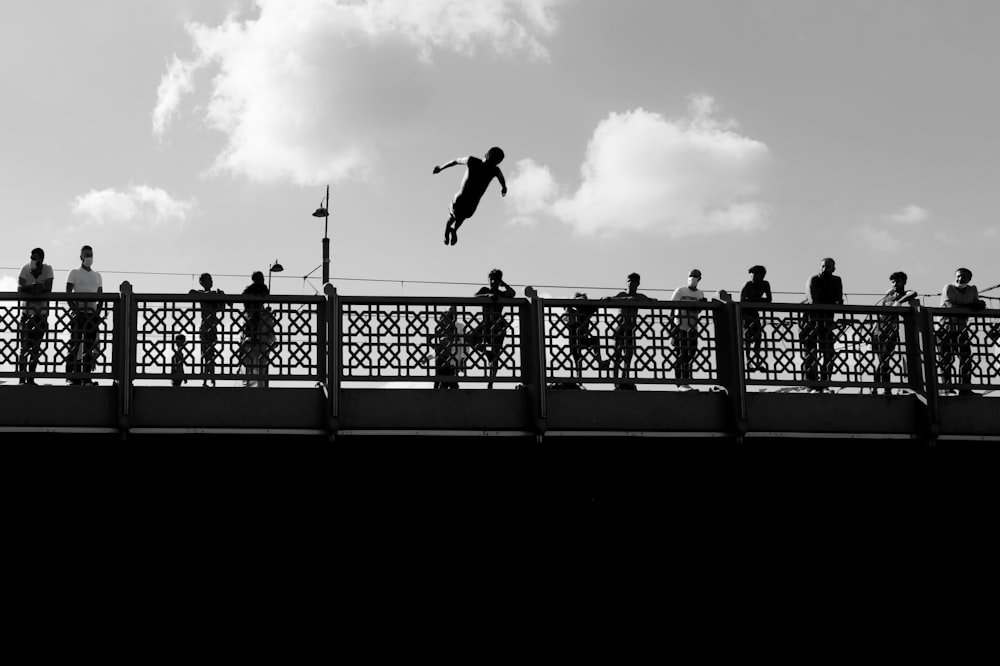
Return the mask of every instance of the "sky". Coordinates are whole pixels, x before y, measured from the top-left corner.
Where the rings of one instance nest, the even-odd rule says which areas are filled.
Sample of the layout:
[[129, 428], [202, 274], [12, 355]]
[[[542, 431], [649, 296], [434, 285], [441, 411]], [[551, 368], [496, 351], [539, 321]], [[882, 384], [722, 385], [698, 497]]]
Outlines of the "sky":
[[[796, 302], [824, 256], [834, 257], [850, 304], [872, 304], [899, 269], [920, 294], [937, 294], [959, 266], [969, 267], [980, 290], [1000, 282], [995, 250], [1000, 236], [994, 193], [1000, 180], [1000, 93], [995, 80], [1000, 54], [1000, 4], [992, 0], [729, 0], [282, 0], [36, 0], [6, 3], [0, 27], [0, 225], [0, 291], [11, 290], [33, 247], [43, 247], [60, 291], [84, 244], [91, 244], [108, 292], [127, 280], [141, 293], [187, 292], [207, 270], [226, 293], [238, 293], [276, 260], [286, 269], [272, 277], [272, 293], [297, 295], [321, 292], [323, 220], [312, 216], [330, 187], [331, 283], [345, 295], [465, 296], [473, 293], [497, 266], [521, 296], [526, 284], [555, 299], [583, 290], [596, 297], [620, 291], [633, 270], [642, 276], [640, 290], [664, 299], [698, 267], [705, 292], [739, 291], [752, 264], [764, 264], [778, 301]], [[432, 167], [466, 155], [482, 156], [491, 145], [503, 148], [507, 197], [494, 181], [452, 247], [443, 244], [444, 223], [465, 167], [432, 174]]]

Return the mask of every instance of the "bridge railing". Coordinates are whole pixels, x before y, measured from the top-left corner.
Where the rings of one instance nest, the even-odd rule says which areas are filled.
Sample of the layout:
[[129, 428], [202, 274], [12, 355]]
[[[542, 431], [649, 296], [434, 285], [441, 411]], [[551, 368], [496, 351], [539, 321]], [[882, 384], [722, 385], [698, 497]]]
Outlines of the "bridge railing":
[[[121, 324], [122, 297], [115, 293], [73, 294], [61, 292], [39, 296], [0, 292], [0, 379], [24, 379], [47, 378], [77, 383], [82, 381], [115, 380], [120, 374], [122, 356], [116, 342], [122, 339], [115, 333]], [[95, 305], [100, 306], [94, 315], [90, 307]], [[78, 307], [83, 300], [90, 302], [88, 306]]]
[[340, 380], [350, 382], [398, 382], [435, 383], [443, 386], [525, 383], [525, 355], [529, 342], [524, 333], [524, 323], [528, 304], [525, 299], [498, 299], [494, 301], [483, 298], [360, 297], [339, 297], [339, 357]]
[[236, 381], [257, 386], [268, 386], [272, 382], [324, 382], [326, 378], [326, 297], [270, 296], [264, 299], [250, 296], [151, 294], [133, 294], [129, 300], [131, 317], [130, 354], [132, 377], [136, 380], [169, 380], [198, 384], [221, 381]]
[[[1000, 310], [958, 311], [943, 308], [719, 303], [522, 298], [508, 299], [338, 296], [335, 290], [316, 297], [271, 296], [265, 299], [237, 295], [135, 294], [125, 282], [120, 293], [87, 294], [102, 306], [100, 316], [84, 321], [72, 304], [82, 296], [57, 292], [40, 297], [0, 292], [0, 379], [98, 380], [122, 384], [187, 382], [190, 386], [213, 380], [241, 381], [254, 386], [324, 384], [336, 390], [343, 381], [361, 385], [465, 387], [544, 384], [553, 387], [670, 389], [682, 384], [731, 390], [833, 387], [850, 392], [905, 389], [924, 394], [941, 390], [996, 392], [1000, 387]], [[69, 362], [84, 359], [93, 363], [91, 373]]]
[[962, 311], [957, 314], [955, 310], [944, 308], [925, 308], [923, 312], [923, 327], [926, 332], [928, 341], [922, 349], [925, 364], [934, 369], [928, 371], [937, 387], [944, 391], [1000, 391], [1000, 310], [985, 310], [976, 312]]
[[547, 381], [557, 386], [590, 385], [610, 385], [627, 388], [640, 384], [653, 388], [681, 385], [720, 385], [720, 368], [725, 362], [720, 356], [723, 307], [721, 303], [563, 299], [546, 299], [541, 302], [543, 329], [544, 367]]

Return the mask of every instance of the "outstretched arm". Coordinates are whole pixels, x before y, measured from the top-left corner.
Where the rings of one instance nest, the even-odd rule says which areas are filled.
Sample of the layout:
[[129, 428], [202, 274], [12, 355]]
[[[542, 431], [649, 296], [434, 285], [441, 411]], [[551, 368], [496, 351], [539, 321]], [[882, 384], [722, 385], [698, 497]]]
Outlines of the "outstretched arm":
[[501, 195], [505, 197], [507, 193], [507, 188], [505, 180], [503, 175], [501, 171], [497, 167], [496, 173], [496, 177], [499, 182], [501, 186]]
[[433, 173], [436, 174], [440, 172], [445, 169], [461, 164], [466, 164], [468, 157], [463, 157], [461, 158], [457, 158], [448, 162], [444, 164], [435, 166], [433, 169]]

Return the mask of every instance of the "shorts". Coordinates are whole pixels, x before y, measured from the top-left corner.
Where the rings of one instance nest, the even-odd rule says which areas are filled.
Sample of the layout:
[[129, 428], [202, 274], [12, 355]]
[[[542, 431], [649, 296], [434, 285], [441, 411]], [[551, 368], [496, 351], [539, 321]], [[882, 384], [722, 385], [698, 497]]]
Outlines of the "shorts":
[[460, 195], [456, 195], [449, 209], [449, 214], [457, 220], [464, 220], [470, 218], [475, 212], [479, 202]]

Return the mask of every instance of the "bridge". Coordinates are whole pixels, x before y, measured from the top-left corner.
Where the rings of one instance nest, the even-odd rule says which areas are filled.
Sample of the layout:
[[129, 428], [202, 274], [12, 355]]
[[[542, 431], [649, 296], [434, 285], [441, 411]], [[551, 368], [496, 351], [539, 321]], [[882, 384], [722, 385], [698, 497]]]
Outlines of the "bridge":
[[[260, 435], [351, 441], [385, 435], [401, 442], [433, 437], [524, 442], [606, 442], [613, 438], [649, 438], [665, 446], [829, 441], [926, 446], [952, 442], [1000, 442], [1000, 347], [1000, 310], [967, 311], [926, 307], [827, 306], [783, 303], [744, 305], [740, 303], [547, 299], [528, 287], [525, 298], [499, 299], [503, 317], [492, 317], [483, 298], [345, 296], [328, 284], [325, 295], [252, 297], [135, 293], [126, 281], [117, 293], [94, 294], [103, 307], [84, 341], [69, 293], [0, 295], [0, 438], [31, 433], [122, 439], [184, 435], [235, 438]], [[261, 344], [245, 334], [253, 311], [273, 320], [273, 335]], [[590, 328], [581, 334], [569, 309], [584, 305], [593, 311]], [[45, 329], [28, 336], [25, 317], [45, 309]], [[693, 334], [681, 341], [679, 318], [694, 320]], [[759, 349], [747, 323], [759, 322]], [[442, 346], [446, 329], [457, 339]], [[631, 318], [632, 333], [619, 330]], [[892, 345], [878, 335], [891, 332]]]

